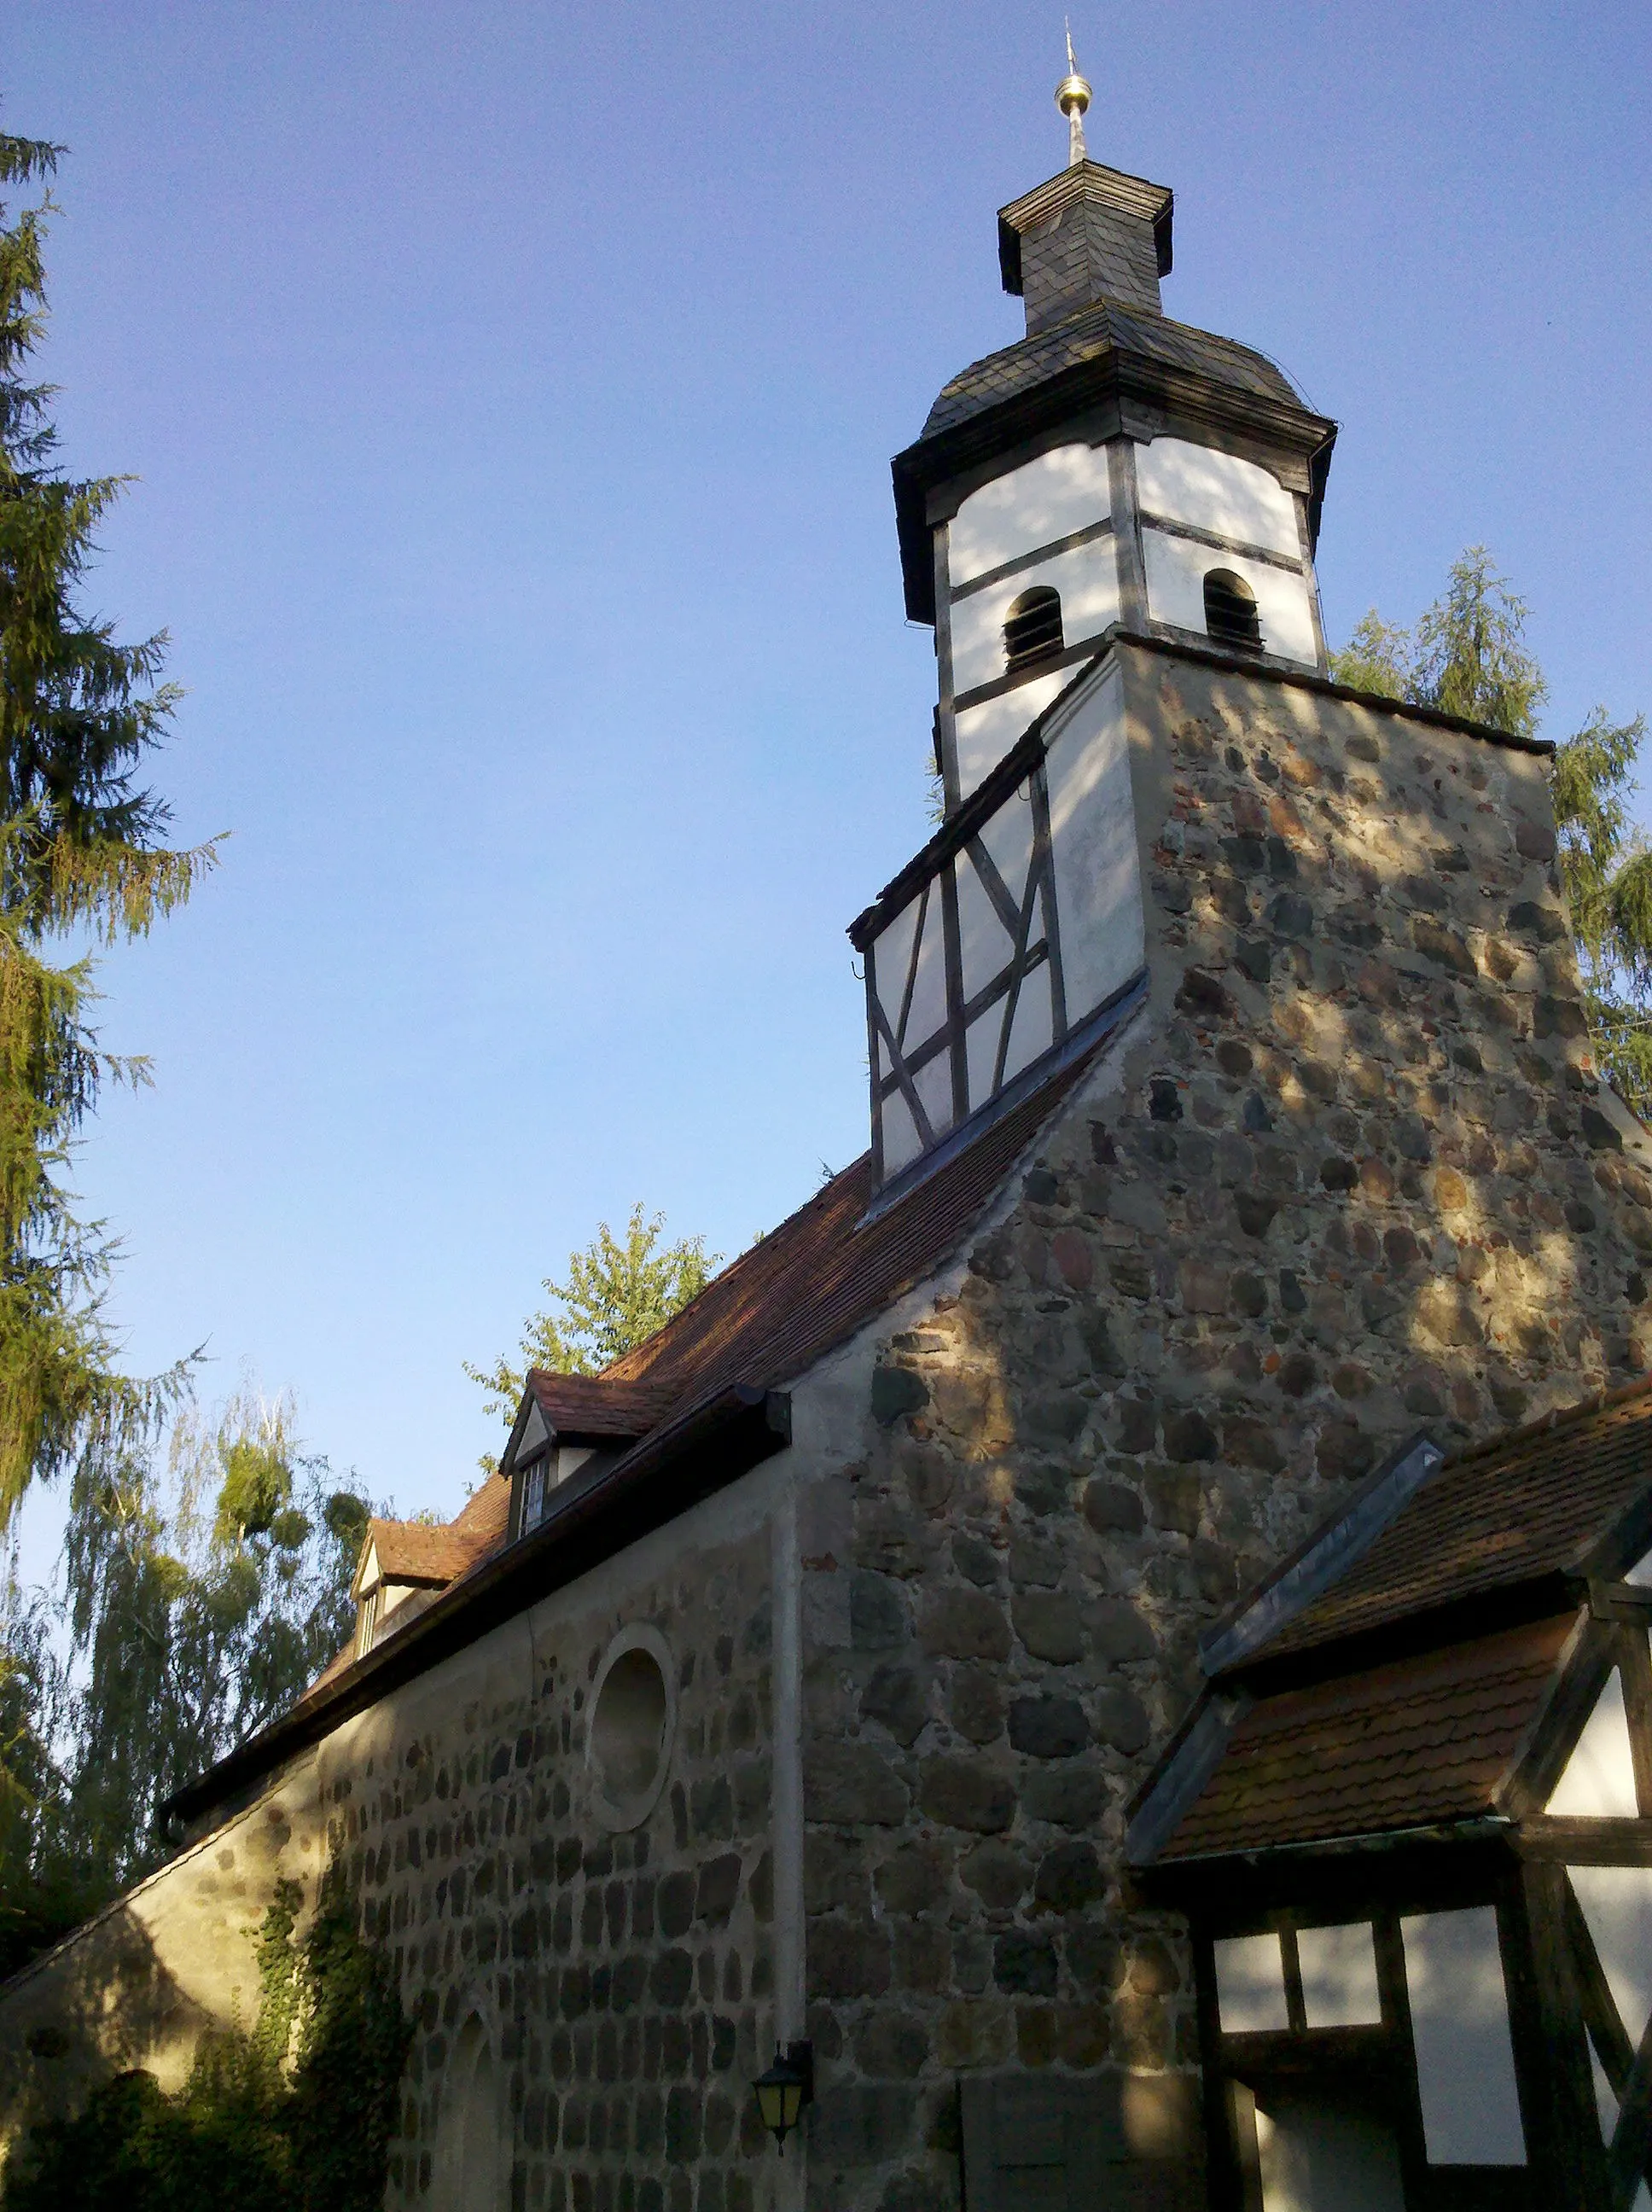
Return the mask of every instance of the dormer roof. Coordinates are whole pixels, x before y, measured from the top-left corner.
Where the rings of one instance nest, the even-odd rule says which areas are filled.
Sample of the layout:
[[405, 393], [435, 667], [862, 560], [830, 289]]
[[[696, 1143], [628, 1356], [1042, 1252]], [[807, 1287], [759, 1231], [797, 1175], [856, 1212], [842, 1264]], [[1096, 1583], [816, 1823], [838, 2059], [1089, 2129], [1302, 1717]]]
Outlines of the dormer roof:
[[528, 1395], [538, 1407], [550, 1431], [561, 1441], [589, 1442], [623, 1440], [646, 1435], [664, 1416], [670, 1405], [670, 1392], [647, 1383], [627, 1381], [613, 1372], [592, 1376], [531, 1369], [526, 1378]]
[[[1407, 1487], [1403, 1453], [1239, 1604], [1204, 1644], [1207, 1691], [1133, 1805], [1127, 1849], [1134, 1865], [1166, 1875], [1286, 1853], [1370, 1846], [1384, 1838], [1442, 1838], [1543, 1827], [1550, 1792], [1629, 1636], [1644, 1654], [1652, 1593], [1640, 1586], [1652, 1537], [1652, 1379], [1581, 1404], [1442, 1462]], [[1342, 1563], [1327, 1586], [1314, 1570], [1327, 1551]]]

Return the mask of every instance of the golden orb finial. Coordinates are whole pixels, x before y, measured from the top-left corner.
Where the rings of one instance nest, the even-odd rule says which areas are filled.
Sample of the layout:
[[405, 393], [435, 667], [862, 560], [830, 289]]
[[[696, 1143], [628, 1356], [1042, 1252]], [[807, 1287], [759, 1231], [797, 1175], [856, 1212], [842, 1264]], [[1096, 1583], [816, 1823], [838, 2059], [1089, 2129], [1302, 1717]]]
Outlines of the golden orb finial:
[[1088, 158], [1082, 118], [1090, 102], [1092, 88], [1079, 72], [1074, 54], [1069, 21], [1066, 26], [1067, 75], [1056, 88], [1054, 98], [1059, 109], [1069, 120], [1069, 167], [1081, 165]]

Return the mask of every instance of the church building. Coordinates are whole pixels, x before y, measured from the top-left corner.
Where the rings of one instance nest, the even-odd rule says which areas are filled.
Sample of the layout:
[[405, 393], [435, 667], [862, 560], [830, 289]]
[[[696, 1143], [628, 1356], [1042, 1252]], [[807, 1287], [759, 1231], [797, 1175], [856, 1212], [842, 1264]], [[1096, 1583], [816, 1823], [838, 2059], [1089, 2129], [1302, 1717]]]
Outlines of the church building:
[[1652, 2212], [1652, 1139], [1595, 1073], [1558, 872], [1546, 746], [1332, 680], [1313, 567], [1335, 434], [1264, 354], [1171, 319], [1172, 192], [1088, 157], [1085, 81], [1069, 66], [1067, 166], [998, 214], [998, 262], [1026, 336], [957, 374], [892, 465], [905, 613], [934, 627], [939, 825], [847, 930], [866, 982], [868, 1148], [644, 1345], [594, 1378], [533, 1372], [499, 1473], [443, 1528], [375, 1522], [360, 1565], [356, 1639], [290, 1711], [179, 1793], [168, 1863], [0, 1991], [0, 2131], [10, 2135], [123, 2066], [181, 2081], [203, 2029], [252, 2004], [255, 1934], [277, 1882], [344, 1879], [415, 2026], [386, 2184], [390, 2212]]

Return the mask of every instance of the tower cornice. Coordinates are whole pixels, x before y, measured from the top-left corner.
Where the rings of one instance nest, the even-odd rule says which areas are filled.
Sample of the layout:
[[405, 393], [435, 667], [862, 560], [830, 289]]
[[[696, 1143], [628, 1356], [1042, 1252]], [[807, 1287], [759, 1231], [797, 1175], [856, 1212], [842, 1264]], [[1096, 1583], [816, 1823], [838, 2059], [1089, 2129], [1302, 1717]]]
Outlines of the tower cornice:
[[1192, 430], [1244, 458], [1293, 465], [1309, 502], [1310, 540], [1315, 540], [1337, 424], [1304, 407], [1113, 343], [985, 406], [955, 424], [922, 436], [893, 459], [891, 465], [908, 617], [930, 624], [936, 619], [932, 529], [941, 513], [1010, 461], [1078, 438], [1093, 444], [1122, 434], [1142, 439]]

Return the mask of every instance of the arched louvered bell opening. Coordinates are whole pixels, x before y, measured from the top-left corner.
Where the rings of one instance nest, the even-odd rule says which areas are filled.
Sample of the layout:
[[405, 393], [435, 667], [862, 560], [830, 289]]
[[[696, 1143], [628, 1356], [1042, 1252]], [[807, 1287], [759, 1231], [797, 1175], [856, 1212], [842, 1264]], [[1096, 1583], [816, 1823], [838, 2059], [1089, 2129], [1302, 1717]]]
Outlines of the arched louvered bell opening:
[[1003, 627], [1007, 672], [1011, 672], [1063, 651], [1064, 639], [1060, 594], [1052, 588], [1039, 586], [1023, 593], [1011, 605]]
[[1230, 570], [1217, 569], [1207, 573], [1204, 580], [1204, 599], [1206, 630], [1212, 643], [1236, 653], [1256, 653], [1263, 650], [1263, 640], [1254, 595], [1244, 580]]

